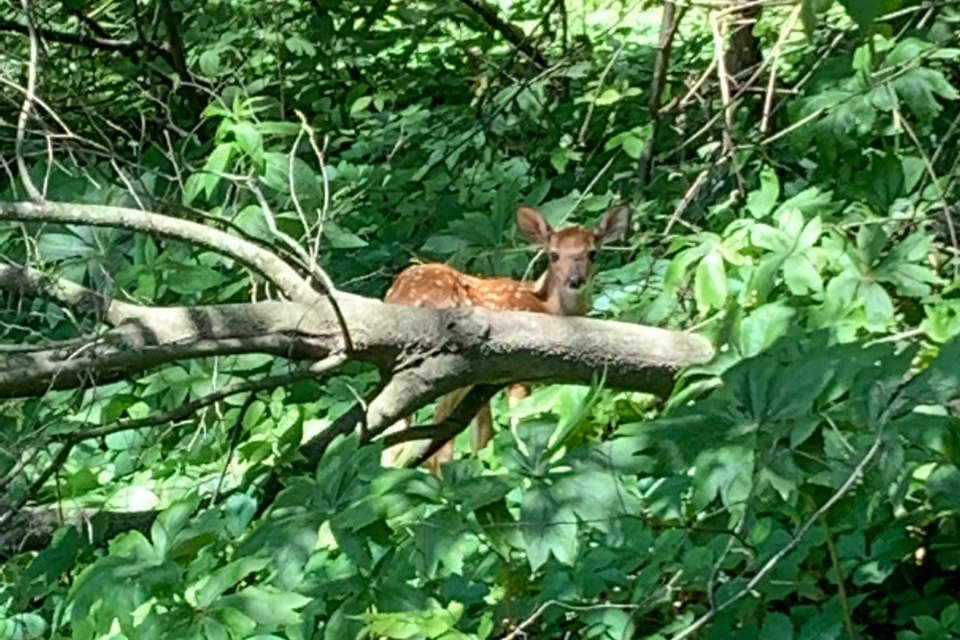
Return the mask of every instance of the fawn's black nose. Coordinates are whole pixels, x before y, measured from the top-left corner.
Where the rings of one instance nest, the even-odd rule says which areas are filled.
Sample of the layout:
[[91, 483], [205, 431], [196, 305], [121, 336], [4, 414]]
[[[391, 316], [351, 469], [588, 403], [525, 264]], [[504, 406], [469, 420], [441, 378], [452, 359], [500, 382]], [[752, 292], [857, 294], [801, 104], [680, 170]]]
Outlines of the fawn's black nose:
[[571, 274], [566, 281], [567, 286], [571, 289], [576, 290], [582, 287], [585, 282], [585, 278], [580, 274]]

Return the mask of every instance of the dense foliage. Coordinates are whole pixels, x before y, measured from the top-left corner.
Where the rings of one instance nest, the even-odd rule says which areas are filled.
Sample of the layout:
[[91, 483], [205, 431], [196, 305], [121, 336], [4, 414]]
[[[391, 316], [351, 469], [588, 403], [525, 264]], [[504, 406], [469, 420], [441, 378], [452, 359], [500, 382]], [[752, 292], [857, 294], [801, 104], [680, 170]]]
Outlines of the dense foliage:
[[[29, 199], [14, 159], [22, 160], [47, 200], [132, 207], [216, 224], [296, 257], [315, 258], [343, 290], [381, 298], [395, 272], [413, 260], [443, 260], [474, 273], [523, 276], [533, 257], [513, 229], [517, 203], [537, 205], [552, 222], [589, 222], [619, 198], [635, 207], [631, 243], [603, 252], [593, 312], [596, 316], [705, 333], [721, 354], [712, 364], [687, 371], [667, 402], [603, 386], [544, 385], [512, 411], [500, 396], [493, 405], [500, 428], [492, 447], [451, 463], [441, 481], [419, 470], [380, 468], [380, 447], [340, 437], [311, 474], [291, 473], [300, 442], [325, 428], [376, 383], [376, 372], [352, 363], [323, 383], [306, 380], [225, 399], [183, 420], [82, 439], [58, 462], [65, 437], [174, 409], [238, 381], [290, 370], [284, 359], [257, 355], [190, 360], [113, 383], [2, 401], [0, 411], [0, 505], [162, 512], [150, 527], [95, 541], [91, 526], [63, 526], [43, 549], [13, 549], [0, 567], [0, 638], [642, 638], [831, 639], [960, 637], [960, 420], [960, 278], [956, 220], [960, 158], [960, 4], [947, 0], [850, 0], [653, 2], [624, 0], [426, 0], [118, 1], [67, 0], [0, 7], [4, 202]], [[3, 260], [39, 268], [125, 301], [162, 306], [263, 300], [278, 293], [238, 263], [182, 243], [105, 227], [1, 223]], [[0, 333], [7, 348], [31, 348], [95, 332], [99, 325], [54, 303], [1, 292]], [[31, 117], [19, 125], [31, 65], [39, 79]], [[277, 477], [284, 489], [267, 503], [262, 488]], [[36, 30], [39, 54], [32, 65], [28, 24]]]

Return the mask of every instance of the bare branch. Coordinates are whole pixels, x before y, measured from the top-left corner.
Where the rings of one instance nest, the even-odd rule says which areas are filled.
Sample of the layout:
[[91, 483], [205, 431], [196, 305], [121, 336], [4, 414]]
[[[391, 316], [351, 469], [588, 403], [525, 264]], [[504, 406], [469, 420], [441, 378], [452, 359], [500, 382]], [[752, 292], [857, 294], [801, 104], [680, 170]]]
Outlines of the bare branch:
[[0, 220], [51, 222], [81, 225], [117, 227], [146, 233], [156, 236], [202, 245], [235, 259], [272, 282], [290, 299], [301, 302], [317, 302], [323, 297], [315, 290], [288, 264], [272, 252], [222, 231], [195, 222], [127, 208], [99, 205], [47, 202], [40, 203], [16, 202], [0, 202]]
[[93, 317], [114, 327], [125, 320], [140, 318], [151, 312], [150, 308], [117, 301], [109, 297], [76, 284], [32, 268], [6, 265], [0, 265], [0, 289], [10, 291], [24, 296], [49, 299]]
[[686, 11], [686, 6], [678, 12], [676, 3], [672, 0], [667, 0], [664, 4], [661, 22], [659, 43], [654, 65], [653, 76], [651, 82], [648, 112], [652, 128], [650, 135], [641, 154], [638, 167], [638, 178], [641, 185], [646, 186], [649, 181], [657, 140], [660, 121], [662, 98], [670, 63], [673, 42], [679, 25]]
[[521, 30], [501, 17], [495, 8], [483, 0], [458, 0], [464, 5], [468, 7], [473, 11], [489, 26], [499, 33], [518, 50], [523, 53], [540, 68], [548, 67], [545, 56], [532, 44], [528, 42]]

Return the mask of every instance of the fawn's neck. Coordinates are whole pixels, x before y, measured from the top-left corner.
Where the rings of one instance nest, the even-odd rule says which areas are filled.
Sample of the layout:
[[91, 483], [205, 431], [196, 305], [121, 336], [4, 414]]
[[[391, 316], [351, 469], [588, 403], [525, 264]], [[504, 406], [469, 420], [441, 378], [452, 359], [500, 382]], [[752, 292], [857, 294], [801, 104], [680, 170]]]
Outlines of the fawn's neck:
[[552, 278], [549, 268], [535, 281], [533, 288], [536, 296], [544, 302], [545, 310], [548, 314], [563, 316], [583, 316], [588, 312], [592, 288], [592, 280], [576, 291], [567, 288], [556, 278]]

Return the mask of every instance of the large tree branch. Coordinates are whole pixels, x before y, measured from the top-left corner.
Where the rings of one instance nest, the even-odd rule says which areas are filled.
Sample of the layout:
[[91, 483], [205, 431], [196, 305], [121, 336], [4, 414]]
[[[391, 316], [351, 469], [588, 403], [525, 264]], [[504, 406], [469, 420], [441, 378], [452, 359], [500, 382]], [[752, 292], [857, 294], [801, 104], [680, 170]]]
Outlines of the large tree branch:
[[81, 313], [94, 318], [114, 327], [124, 320], [138, 319], [150, 313], [151, 308], [122, 302], [39, 270], [8, 265], [0, 265], [0, 289], [29, 297], [50, 299]]
[[[663, 393], [671, 387], [673, 376], [681, 367], [711, 358], [713, 349], [702, 337], [637, 325], [584, 318], [563, 318], [523, 312], [500, 312], [483, 309], [437, 310], [391, 305], [363, 297], [341, 294], [340, 305], [355, 342], [351, 357], [394, 370], [393, 382], [368, 409], [370, 424], [384, 425], [451, 390], [471, 384], [508, 384], [518, 382], [589, 382], [595, 371], [606, 368], [608, 383], [614, 387]], [[326, 297], [314, 305], [277, 302], [137, 310], [128, 321], [115, 311], [119, 326], [94, 339], [9, 351], [0, 363], [0, 398], [40, 394], [49, 388], [72, 388], [93, 376], [109, 381], [182, 359], [244, 353], [267, 353], [292, 359], [318, 360], [343, 350], [339, 322]]]
[[64, 515], [56, 509], [43, 508], [21, 510], [0, 532], [0, 559], [22, 551], [46, 548], [52, 539], [53, 535], [60, 526], [67, 524], [74, 526], [87, 541], [93, 544], [101, 544], [124, 532], [136, 530], [147, 534], [159, 512], [155, 511], [127, 512], [101, 512], [91, 509], [76, 510]]

